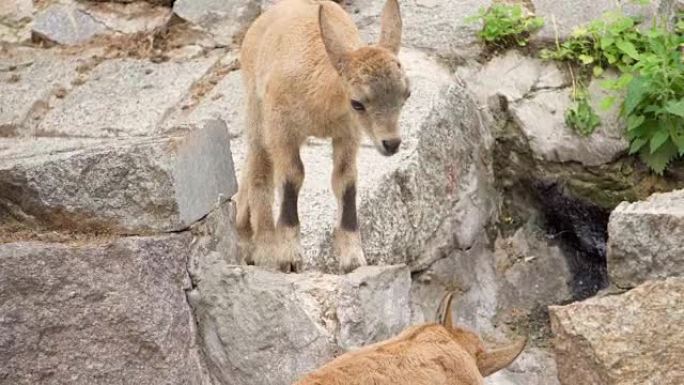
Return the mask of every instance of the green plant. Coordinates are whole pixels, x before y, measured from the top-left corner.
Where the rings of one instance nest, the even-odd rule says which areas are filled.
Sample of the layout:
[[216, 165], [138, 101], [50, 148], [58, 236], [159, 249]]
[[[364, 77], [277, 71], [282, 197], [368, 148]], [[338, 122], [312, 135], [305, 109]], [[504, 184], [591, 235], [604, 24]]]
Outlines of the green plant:
[[567, 125], [582, 135], [587, 136], [591, 134], [600, 124], [600, 118], [595, 112], [590, 104], [588, 95], [584, 89], [574, 91], [574, 100], [573, 104], [565, 113], [565, 121]]
[[[621, 74], [616, 80], [606, 80], [601, 84], [606, 89], [626, 92], [621, 105], [621, 113], [627, 124], [626, 135], [630, 142], [630, 154], [637, 154], [656, 174], [662, 174], [671, 160], [684, 155], [684, 61], [681, 50], [684, 45], [684, 24], [680, 17], [673, 31], [655, 22], [650, 29], [643, 31], [639, 30], [637, 20], [620, 14], [613, 13], [576, 31], [570, 39], [558, 45], [555, 50], [544, 50], [541, 57], [548, 59], [572, 61], [582, 69], [585, 76], [600, 77], [607, 68], [614, 68]], [[581, 95], [566, 113], [566, 123], [581, 133], [590, 133], [597, 124], [597, 119], [585, 97]], [[608, 109], [617, 99], [612, 95], [600, 104]]]
[[467, 18], [469, 22], [481, 21], [483, 26], [478, 35], [485, 43], [496, 48], [502, 49], [517, 45], [522, 46], [527, 46], [529, 35], [540, 28], [545, 24], [542, 18], [526, 14], [521, 5], [494, 4], [487, 9], [481, 8], [476, 15]]
[[624, 72], [629, 72], [629, 66], [633, 65], [637, 59], [639, 51], [644, 49], [644, 38], [637, 28], [638, 22], [636, 18], [626, 16], [620, 13], [613, 12], [605, 15], [603, 19], [591, 21], [586, 27], [575, 30], [570, 39], [557, 46], [555, 50], [542, 50], [541, 55], [544, 59], [565, 60], [574, 62], [591, 69], [594, 76], [600, 76], [607, 67], [612, 66]]
[[646, 50], [640, 53], [637, 61], [632, 69], [633, 77], [628, 84], [622, 111], [627, 120], [627, 136], [631, 144], [630, 153], [639, 153], [641, 159], [651, 167], [656, 173], [661, 174], [670, 162], [678, 156], [684, 156], [684, 64], [680, 47], [684, 42], [684, 37], [680, 34], [671, 33], [663, 28], [654, 28], [644, 34], [646, 38]]

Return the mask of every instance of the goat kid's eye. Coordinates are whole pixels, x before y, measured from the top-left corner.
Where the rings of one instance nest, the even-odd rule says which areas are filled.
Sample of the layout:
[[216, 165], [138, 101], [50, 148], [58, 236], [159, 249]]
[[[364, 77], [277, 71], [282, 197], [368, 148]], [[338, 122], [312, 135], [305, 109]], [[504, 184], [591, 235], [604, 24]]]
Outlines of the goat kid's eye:
[[351, 105], [354, 110], [359, 111], [365, 111], [365, 106], [361, 103], [360, 102], [355, 100], [351, 100]]

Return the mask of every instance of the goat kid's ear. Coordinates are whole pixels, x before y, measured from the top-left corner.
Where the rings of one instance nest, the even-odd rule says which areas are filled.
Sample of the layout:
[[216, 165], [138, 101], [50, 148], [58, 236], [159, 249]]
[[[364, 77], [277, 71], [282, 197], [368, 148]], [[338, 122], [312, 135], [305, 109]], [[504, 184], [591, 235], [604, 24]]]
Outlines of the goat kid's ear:
[[398, 0], [387, 0], [383, 9], [381, 20], [381, 28], [380, 39], [378, 45], [387, 49], [396, 55], [399, 51], [401, 43], [402, 27], [402, 22]]
[[453, 298], [453, 292], [448, 292], [444, 297], [440, 303], [438, 319], [439, 323], [443, 326], [448, 329], [453, 329], [453, 323], [451, 307]]
[[524, 349], [528, 340], [525, 338], [511, 344], [494, 350], [482, 352], [477, 356], [477, 365], [480, 372], [483, 377], [488, 376], [510, 365], [520, 354]]
[[319, 25], [322, 39], [328, 56], [331, 62], [338, 72], [342, 72], [345, 60], [351, 50], [345, 43], [344, 39], [339, 36], [334, 27], [332, 18], [334, 17], [329, 10], [326, 10], [327, 6], [324, 1], [319, 7]]

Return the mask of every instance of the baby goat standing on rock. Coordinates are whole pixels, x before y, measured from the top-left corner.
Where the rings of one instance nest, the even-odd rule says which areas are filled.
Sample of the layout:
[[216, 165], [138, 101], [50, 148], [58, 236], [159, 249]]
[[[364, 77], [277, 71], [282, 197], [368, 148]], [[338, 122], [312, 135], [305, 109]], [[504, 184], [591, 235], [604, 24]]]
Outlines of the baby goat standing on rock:
[[[304, 169], [299, 149], [308, 136], [332, 138], [333, 158], [332, 188], [338, 203], [338, 222], [333, 235], [333, 250], [339, 259], [341, 269], [346, 272], [366, 263], [361, 245], [356, 210], [356, 159], [362, 131], [367, 134], [381, 153], [388, 156], [395, 154], [401, 143], [398, 126], [399, 114], [410, 92], [407, 78], [396, 56], [400, 48], [401, 32], [401, 18], [397, 0], [388, 0], [383, 9], [379, 44], [370, 46], [362, 43], [357, 29], [350, 17], [339, 5], [330, 1], [300, 0], [283, 0], [264, 13], [251, 25], [244, 38], [241, 54], [241, 65], [247, 96], [247, 132], [249, 144], [246, 166], [242, 172], [237, 201], [236, 223], [246, 259], [258, 265], [289, 271], [297, 270], [301, 262], [297, 205], [298, 194], [304, 178]], [[272, 208], [274, 184], [282, 198], [278, 222], [274, 224]]]
[[321, 368], [298, 381], [295, 385], [481, 385], [485, 377], [511, 364], [524, 348], [526, 343], [524, 339], [508, 346], [489, 351], [485, 349], [480, 339], [476, 334], [452, 324], [451, 303], [453, 295], [449, 292], [442, 301], [440, 323], [419, 325], [408, 329], [395, 338], [368, 346], [359, 350], [342, 355]]

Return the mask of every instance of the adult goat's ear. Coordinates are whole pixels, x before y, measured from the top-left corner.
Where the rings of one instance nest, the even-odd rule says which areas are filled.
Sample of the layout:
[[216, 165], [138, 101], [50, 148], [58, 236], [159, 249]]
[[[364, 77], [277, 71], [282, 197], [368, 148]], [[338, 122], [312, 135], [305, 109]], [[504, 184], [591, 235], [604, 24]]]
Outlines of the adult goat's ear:
[[381, 20], [381, 31], [378, 45], [387, 49], [396, 55], [399, 51], [401, 43], [402, 27], [402, 22], [398, 0], [387, 0], [383, 9]]
[[330, 61], [338, 72], [342, 72], [347, 58], [351, 50], [348, 45], [344, 40], [337, 32], [334, 25], [334, 19], [335, 15], [327, 8], [330, 7], [337, 6], [334, 4], [325, 4], [328, 2], [325, 2], [319, 5], [318, 21], [322, 40], [326, 51]]
[[498, 371], [510, 365], [519, 355], [524, 349], [528, 340], [524, 338], [520, 340], [503, 347], [492, 350], [479, 353], [476, 358], [478, 368], [482, 376], [485, 377]]
[[453, 292], [447, 292], [441, 301], [438, 312], [438, 322], [449, 330], [453, 328], [452, 309]]

